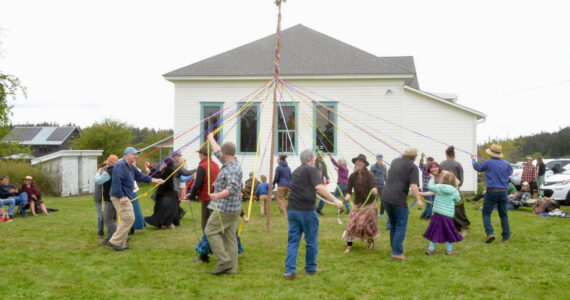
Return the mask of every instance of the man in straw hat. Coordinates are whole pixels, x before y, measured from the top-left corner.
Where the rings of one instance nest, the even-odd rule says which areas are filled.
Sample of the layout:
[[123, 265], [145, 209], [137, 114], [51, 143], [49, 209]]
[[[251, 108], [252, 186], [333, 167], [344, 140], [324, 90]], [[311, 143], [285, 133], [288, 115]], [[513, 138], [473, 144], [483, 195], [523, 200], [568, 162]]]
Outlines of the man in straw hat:
[[504, 243], [510, 239], [510, 231], [507, 210], [508, 196], [507, 198], [508, 182], [510, 177], [513, 172], [511, 165], [507, 161], [503, 160], [502, 146], [498, 144], [493, 144], [486, 152], [492, 159], [477, 163], [477, 155], [473, 154], [472, 159], [473, 168], [479, 172], [485, 172], [486, 182], [486, 191], [482, 214], [484, 227], [487, 235], [485, 242], [490, 243], [495, 240], [494, 230], [492, 225], [490, 216], [496, 204], [501, 221], [502, 235]]
[[407, 200], [408, 192], [411, 189], [416, 199], [419, 210], [423, 209], [423, 203], [420, 197], [418, 188], [419, 184], [419, 172], [414, 162], [417, 157], [417, 148], [410, 147], [406, 149], [401, 158], [397, 158], [392, 161], [385, 186], [382, 192], [381, 199], [385, 206], [388, 216], [390, 224], [390, 240], [392, 251], [391, 258], [395, 260], [405, 260], [403, 244], [406, 234], [409, 211]]
[[236, 232], [238, 228], [239, 219], [241, 210], [240, 191], [242, 179], [242, 171], [240, 163], [235, 159], [236, 147], [234, 143], [230, 142], [224, 143], [221, 147], [216, 141], [213, 134], [209, 132], [208, 137], [210, 145], [215, 156], [223, 163], [215, 182], [215, 190], [209, 194], [211, 201], [208, 207], [212, 210], [217, 210], [217, 212], [211, 214], [207, 222], [205, 233], [213, 253], [217, 261], [217, 267], [210, 272], [215, 275], [225, 273], [236, 274], [238, 269], [238, 245]]

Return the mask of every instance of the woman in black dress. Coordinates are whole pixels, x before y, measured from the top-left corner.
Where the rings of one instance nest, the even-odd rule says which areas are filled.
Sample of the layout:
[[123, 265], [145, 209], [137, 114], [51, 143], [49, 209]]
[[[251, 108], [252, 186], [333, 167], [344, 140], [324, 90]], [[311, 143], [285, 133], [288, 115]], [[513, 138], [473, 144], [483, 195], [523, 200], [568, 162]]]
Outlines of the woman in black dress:
[[175, 175], [168, 178], [176, 169], [179, 166], [172, 160], [158, 171], [151, 177], [163, 179], [166, 181], [158, 187], [154, 196], [155, 202], [153, 216], [145, 217], [145, 221], [149, 224], [164, 229], [168, 226], [168, 228], [173, 229], [180, 224], [180, 217], [181, 213], [178, 198], [177, 187], [174, 186], [174, 180]]

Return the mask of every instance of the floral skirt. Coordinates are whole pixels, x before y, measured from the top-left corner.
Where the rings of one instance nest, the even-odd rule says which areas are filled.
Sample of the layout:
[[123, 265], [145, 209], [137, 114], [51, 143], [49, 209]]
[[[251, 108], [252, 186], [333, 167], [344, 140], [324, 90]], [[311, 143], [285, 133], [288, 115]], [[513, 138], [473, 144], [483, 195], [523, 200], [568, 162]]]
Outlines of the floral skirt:
[[378, 226], [377, 203], [374, 202], [365, 206], [360, 205], [354, 205], [350, 212], [347, 228], [343, 234], [343, 239], [351, 242], [355, 240], [364, 240], [375, 239], [379, 237]]

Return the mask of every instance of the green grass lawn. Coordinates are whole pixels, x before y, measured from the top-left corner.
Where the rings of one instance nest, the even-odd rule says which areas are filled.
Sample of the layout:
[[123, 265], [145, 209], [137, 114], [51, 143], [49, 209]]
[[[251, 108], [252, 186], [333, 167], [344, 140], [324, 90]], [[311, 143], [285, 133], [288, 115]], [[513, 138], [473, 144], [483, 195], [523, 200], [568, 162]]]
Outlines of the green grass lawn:
[[[381, 235], [373, 251], [366, 250], [363, 242], [356, 243], [351, 254], [344, 254], [345, 243], [341, 238], [348, 216], [342, 215], [344, 226], [337, 223], [335, 209], [328, 205], [320, 224], [318, 265], [326, 270], [323, 274], [287, 282], [283, 277], [287, 235], [287, 220], [279, 216], [276, 203], [272, 205], [272, 225], [270, 234], [265, 232], [265, 218], [260, 218], [258, 203], [254, 202], [251, 220], [242, 233], [242, 241], [245, 252], [239, 256], [239, 274], [216, 276], [209, 275], [216, 263], [191, 262], [197, 255], [194, 249], [197, 241], [189, 211], [179, 228], [172, 230], [159, 230], [148, 227], [132, 236], [129, 250], [118, 252], [100, 244], [96, 230], [96, 214], [92, 196], [65, 198], [46, 198], [47, 206], [61, 209], [48, 217], [41, 216], [24, 219], [17, 217], [10, 223], [0, 223], [0, 252], [2, 272], [0, 283], [0, 298], [81, 298], [188, 299], [193, 298], [210, 299], [309, 299], [454, 298], [548, 298], [553, 299], [570, 298], [568, 283], [570, 278], [569, 263], [570, 220], [533, 216], [529, 207], [510, 212], [512, 237], [510, 243], [501, 243], [499, 218], [495, 211], [492, 217], [499, 239], [491, 244], [485, 244], [481, 215], [468, 202], [466, 208], [472, 227], [465, 240], [455, 245], [457, 256], [445, 256], [443, 245], [437, 245], [435, 256], [425, 256], [424, 251], [429, 243], [422, 236], [429, 222], [419, 219], [420, 212], [415, 208], [410, 213], [407, 237], [404, 244], [407, 260], [402, 262], [390, 260], [389, 235], [384, 229], [386, 219], [380, 219]], [[141, 203], [145, 215], [151, 215], [153, 203], [147, 196]], [[298, 273], [304, 273], [304, 242], [299, 257]], [[195, 214], [199, 211], [199, 203], [192, 203]]]

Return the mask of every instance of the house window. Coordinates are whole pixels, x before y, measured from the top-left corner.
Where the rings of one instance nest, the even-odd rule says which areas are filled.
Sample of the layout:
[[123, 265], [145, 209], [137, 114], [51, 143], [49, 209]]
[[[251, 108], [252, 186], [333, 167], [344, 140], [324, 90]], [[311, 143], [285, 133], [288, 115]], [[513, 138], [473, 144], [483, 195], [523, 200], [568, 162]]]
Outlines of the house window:
[[297, 142], [297, 110], [295, 104], [291, 103], [284, 104], [280, 104], [280, 108], [278, 107], [277, 115], [276, 134], [276, 140], [277, 154], [293, 153], [298, 151]]
[[[201, 102], [201, 120], [203, 120], [214, 115], [223, 109], [223, 102]], [[223, 114], [219, 114], [211, 118], [207, 121], [202, 123], [201, 132], [211, 131], [220, 126], [222, 122], [218, 122], [223, 118]], [[221, 134], [221, 130], [215, 134], [215, 139], [220, 142]], [[203, 144], [206, 140], [206, 134], [201, 139]]]
[[[337, 105], [333, 102], [329, 102], [325, 103], [321, 102], [321, 104], [315, 106], [317, 110], [314, 111], [314, 134], [316, 146], [320, 151], [336, 154], [337, 146], [336, 148], [337, 140], [337, 131], [333, 123], [337, 124], [336, 114], [331, 111], [337, 112]], [[333, 111], [327, 110], [329, 109]]]
[[[246, 108], [240, 115], [238, 120], [237, 141], [237, 148], [240, 153], [255, 153], [257, 146], [258, 131], [259, 113], [259, 105], [256, 103], [250, 107]], [[241, 104], [240, 108], [245, 104]]]

